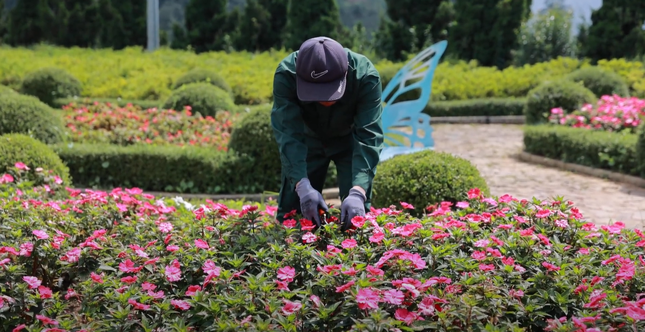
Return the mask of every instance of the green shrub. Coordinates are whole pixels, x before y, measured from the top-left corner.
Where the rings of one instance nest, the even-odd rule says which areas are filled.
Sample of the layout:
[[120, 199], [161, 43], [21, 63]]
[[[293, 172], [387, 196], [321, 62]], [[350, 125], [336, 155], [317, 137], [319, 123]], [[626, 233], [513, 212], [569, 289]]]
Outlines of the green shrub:
[[233, 91], [230, 86], [223, 77], [216, 72], [207, 69], [196, 68], [188, 72], [187, 72], [175, 81], [172, 87], [173, 90], [181, 87], [181, 86], [193, 83], [208, 83], [218, 87], [230, 93]]
[[49, 105], [53, 105], [53, 101], [58, 98], [63, 98], [80, 96], [82, 87], [80, 81], [63, 69], [52, 67], [46, 67], [27, 74], [22, 81], [21, 92], [25, 94], [35, 96], [43, 102]]
[[637, 147], [637, 135], [626, 133], [618, 133], [577, 128], [555, 125], [538, 125], [536, 126], [526, 126], [524, 130], [524, 139], [525, 151], [529, 153], [574, 164], [619, 172], [631, 175], [639, 175], [638, 171], [641, 165], [636, 157]]
[[625, 97], [629, 95], [629, 87], [623, 78], [617, 73], [598, 67], [586, 67], [577, 70], [566, 77], [575, 82], [580, 82], [587, 88], [593, 92], [599, 98], [605, 95], [614, 95], [614, 94]]
[[161, 101], [147, 100], [131, 100], [112, 98], [92, 98], [84, 97], [82, 98], [62, 98], [54, 100], [52, 107], [57, 108], [61, 108], [68, 105], [73, 104], [76, 106], [90, 105], [95, 102], [104, 103], [110, 103], [114, 105], [118, 105], [120, 107], [125, 107], [129, 104], [140, 107], [143, 109], [159, 108], [161, 105]]
[[64, 165], [62, 160], [49, 146], [31, 137], [21, 134], [6, 134], [0, 136], [0, 175], [14, 167], [17, 162], [21, 162], [28, 166], [32, 171], [41, 168], [44, 170], [50, 170], [61, 178], [66, 186], [70, 185], [70, 178], [69, 169]]
[[136, 187], [149, 191], [215, 194], [241, 194], [262, 192], [262, 188], [257, 184], [265, 176], [255, 167], [250, 158], [206, 148], [190, 147], [134, 145], [130, 146], [120, 146], [105, 144], [80, 144], [68, 145], [61, 144], [52, 146], [68, 166], [76, 187], [110, 188], [117, 187]]
[[7, 94], [16, 94], [16, 91], [6, 86], [2, 85], [0, 85], [0, 95]]
[[[265, 105], [261, 107], [255, 107], [237, 123], [235, 125], [228, 145], [230, 153], [237, 153], [251, 157], [256, 156], [253, 160], [253, 164], [257, 168], [256, 172], [262, 172], [266, 175], [262, 183], [264, 190], [271, 191], [278, 191], [280, 187], [281, 167], [281, 163], [278, 145], [275, 139], [273, 130], [271, 124], [271, 105]], [[337, 187], [337, 174], [335, 166], [332, 161], [329, 168], [325, 184], [325, 188]]]
[[193, 114], [199, 113], [203, 116], [215, 116], [217, 112], [224, 111], [228, 111], [232, 112], [237, 109], [230, 95], [225, 91], [215, 86], [208, 83], [192, 83], [183, 86], [174, 91], [164, 104], [162, 108], [169, 109], [173, 109], [177, 111], [182, 111], [185, 106], [191, 106]]
[[373, 183], [374, 196], [371, 203], [376, 207], [386, 207], [392, 204], [403, 201], [413, 205], [417, 214], [421, 214], [428, 205], [449, 201], [454, 203], [468, 199], [467, 194], [470, 189], [479, 188], [484, 195], [489, 195], [489, 189], [487, 183], [481, 176], [477, 168], [467, 160], [445, 153], [427, 150], [410, 154], [398, 155], [379, 164]]
[[636, 159], [636, 163], [639, 168], [638, 173], [641, 177], [645, 178], [645, 123], [640, 123], [642, 124], [638, 127], [637, 134]]
[[566, 114], [580, 108], [586, 103], [594, 103], [598, 100], [591, 91], [583, 86], [567, 80], [557, 80], [555, 81], [548, 81], [528, 92], [527, 101], [524, 110], [527, 124], [535, 124], [548, 122], [548, 118], [553, 108], [563, 108]]
[[13, 95], [3, 95], [0, 99], [0, 134], [15, 133], [28, 134], [39, 140], [48, 144], [60, 142], [63, 136], [64, 125], [60, 116], [57, 112], [34, 97], [17, 94]]
[[442, 117], [447, 116], [508, 116], [523, 115], [523, 109], [526, 103], [526, 99], [514, 98], [487, 98], [485, 99], [477, 99], [461, 101], [443, 101], [435, 102], [431, 101], [423, 111], [430, 116]]

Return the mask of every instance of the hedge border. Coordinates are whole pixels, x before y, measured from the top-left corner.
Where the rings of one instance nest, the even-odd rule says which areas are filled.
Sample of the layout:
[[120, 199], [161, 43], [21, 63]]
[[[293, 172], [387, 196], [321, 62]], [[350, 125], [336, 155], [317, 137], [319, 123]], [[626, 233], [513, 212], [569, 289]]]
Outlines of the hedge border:
[[641, 188], [645, 188], [645, 179], [640, 177], [628, 175], [626, 174], [602, 169], [585, 166], [544, 157], [525, 152], [521, 152], [515, 156], [518, 160], [533, 164], [537, 164], [548, 167], [556, 168], [572, 172], [604, 179], [608, 179], [612, 181], [624, 184], [636, 186]]
[[524, 127], [524, 152], [537, 156], [572, 164], [633, 176], [642, 175], [641, 170], [644, 166], [638, 163], [637, 157], [638, 135], [609, 132], [547, 124], [529, 125]]

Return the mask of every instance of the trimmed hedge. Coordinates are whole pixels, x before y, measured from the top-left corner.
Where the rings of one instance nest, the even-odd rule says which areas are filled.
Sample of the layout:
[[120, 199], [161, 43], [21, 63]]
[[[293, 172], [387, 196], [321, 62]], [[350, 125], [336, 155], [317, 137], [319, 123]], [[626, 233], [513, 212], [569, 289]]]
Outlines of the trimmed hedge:
[[637, 165], [641, 166], [640, 167], [640, 171], [639, 173], [641, 177], [645, 178], [645, 123], [642, 123], [637, 130], [637, 136], [636, 159]]
[[81, 144], [67, 145], [59, 144], [52, 147], [69, 168], [76, 187], [108, 188], [117, 187], [136, 187], [149, 191], [215, 194], [257, 193], [263, 190], [257, 185], [264, 176], [261, 170], [256, 168], [250, 158], [200, 147], [152, 146], [145, 145], [121, 146], [102, 144]]
[[523, 115], [523, 109], [526, 103], [526, 99], [520, 98], [488, 98], [484, 99], [477, 99], [461, 101], [450, 101], [430, 102], [426, 107], [423, 112], [431, 116], [441, 117], [448, 116], [519, 116]]
[[618, 133], [577, 128], [555, 125], [538, 125], [534, 126], [525, 126], [524, 131], [524, 143], [526, 152], [537, 155], [566, 162], [638, 176], [640, 172], [640, 164], [637, 158], [637, 135], [626, 133]]
[[20, 91], [25, 94], [35, 96], [44, 103], [52, 106], [55, 99], [72, 97], [81, 95], [82, 86], [79, 80], [66, 71], [62, 69], [54, 67], [48, 67], [39, 69], [28, 74], [23, 79]]
[[[57, 154], [47, 145], [35, 139], [23, 134], [6, 134], [0, 136], [0, 175], [14, 167], [17, 162], [22, 162], [32, 170], [40, 167], [47, 171], [53, 171], [54, 174], [59, 176], [64, 181], [64, 185], [69, 186], [70, 182], [69, 170], [63, 163]], [[35, 183], [35, 185], [40, 185], [40, 183]]]
[[615, 94], [624, 97], [629, 96], [629, 87], [623, 78], [619, 74], [600, 67], [586, 67], [577, 70], [567, 76], [567, 79], [577, 82], [581, 82], [584, 86], [590, 90], [599, 98], [605, 95], [613, 95]]
[[49, 144], [61, 142], [63, 140], [64, 128], [64, 123], [58, 113], [54, 110], [34, 97], [25, 95], [8, 93], [4, 95], [0, 99], [0, 134], [17, 133], [30, 135], [43, 142]]
[[0, 85], [0, 95], [7, 94], [16, 94], [17, 92], [9, 87], [2, 85]]
[[181, 86], [193, 83], [208, 83], [218, 87], [228, 92], [228, 93], [232, 93], [232, 89], [223, 77], [216, 72], [212, 70], [196, 68], [187, 72], [176, 80], [171, 88], [174, 90], [181, 87]]
[[199, 113], [203, 116], [215, 116], [218, 112], [223, 111], [235, 112], [238, 108], [234, 103], [229, 93], [215, 86], [208, 83], [192, 83], [183, 86], [173, 91], [172, 95], [167, 99], [163, 106], [164, 109], [173, 109], [177, 111], [183, 111], [185, 106], [191, 106], [193, 114]]
[[547, 81], [529, 92], [524, 111], [526, 124], [538, 124], [547, 122], [553, 108], [562, 108], [567, 114], [580, 108], [586, 103], [595, 103], [597, 100], [596, 96], [591, 91], [580, 84], [567, 80], [562, 79], [554, 81]]
[[376, 173], [373, 183], [373, 193], [372, 204], [376, 207], [386, 207], [396, 202], [406, 202], [414, 206], [414, 212], [418, 215], [422, 215], [428, 205], [440, 203], [445, 200], [454, 203], [467, 200], [467, 193], [474, 188], [479, 188], [482, 194], [489, 196], [489, 187], [477, 168], [468, 160], [446, 153], [426, 150], [420, 152], [398, 155], [379, 164]]

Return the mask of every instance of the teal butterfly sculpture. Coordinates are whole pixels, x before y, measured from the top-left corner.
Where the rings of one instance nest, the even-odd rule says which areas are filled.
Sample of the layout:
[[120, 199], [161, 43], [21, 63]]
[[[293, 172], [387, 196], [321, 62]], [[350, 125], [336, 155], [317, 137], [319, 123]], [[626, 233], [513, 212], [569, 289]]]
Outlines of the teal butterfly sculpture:
[[[436, 67], [447, 46], [447, 41], [441, 41], [429, 47], [418, 54], [401, 69], [395, 75], [382, 92], [384, 105], [382, 116], [382, 121], [384, 132], [384, 147], [380, 155], [380, 162], [396, 155], [421, 151], [427, 149], [434, 149], [434, 141], [432, 137], [432, 128], [430, 124], [430, 116], [422, 112], [430, 100], [432, 81]], [[397, 100], [398, 97], [411, 90], [420, 90], [419, 97], [411, 100]]]

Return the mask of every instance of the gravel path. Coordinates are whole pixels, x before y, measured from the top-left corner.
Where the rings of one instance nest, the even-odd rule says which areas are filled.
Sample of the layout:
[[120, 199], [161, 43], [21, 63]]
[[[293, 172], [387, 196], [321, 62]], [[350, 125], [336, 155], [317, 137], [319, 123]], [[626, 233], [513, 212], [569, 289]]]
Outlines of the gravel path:
[[492, 195], [510, 194], [515, 197], [530, 199], [534, 197], [545, 199], [561, 196], [574, 202], [586, 219], [600, 225], [622, 220], [629, 228], [645, 228], [645, 189], [561, 170], [522, 162], [513, 158], [513, 155], [523, 150], [523, 137], [521, 125], [499, 125], [495, 124], [483, 125], [435, 124], [433, 136], [436, 151], [448, 152], [471, 161], [478, 168], [489, 185]]

